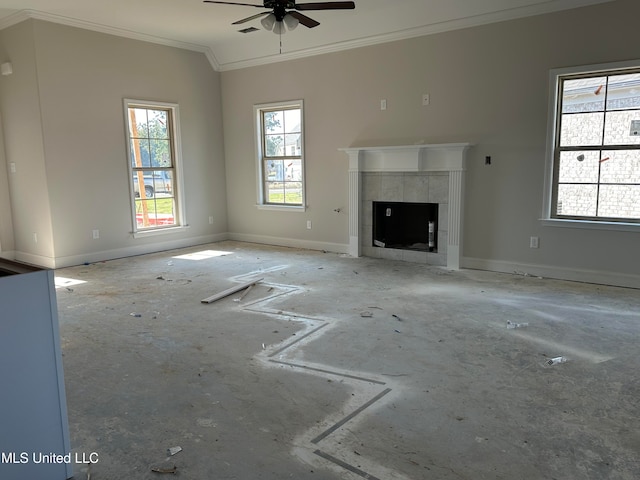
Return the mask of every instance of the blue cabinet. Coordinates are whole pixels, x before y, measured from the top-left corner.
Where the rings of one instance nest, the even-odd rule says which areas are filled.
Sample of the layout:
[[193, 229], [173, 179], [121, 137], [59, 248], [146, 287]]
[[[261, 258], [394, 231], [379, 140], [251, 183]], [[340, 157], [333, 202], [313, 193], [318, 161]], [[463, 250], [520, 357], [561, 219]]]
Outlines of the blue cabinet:
[[4, 480], [65, 480], [73, 476], [71, 462], [66, 462], [70, 457], [70, 447], [65, 389], [53, 271], [40, 269], [0, 259], [0, 376], [2, 383], [0, 390], [0, 478]]

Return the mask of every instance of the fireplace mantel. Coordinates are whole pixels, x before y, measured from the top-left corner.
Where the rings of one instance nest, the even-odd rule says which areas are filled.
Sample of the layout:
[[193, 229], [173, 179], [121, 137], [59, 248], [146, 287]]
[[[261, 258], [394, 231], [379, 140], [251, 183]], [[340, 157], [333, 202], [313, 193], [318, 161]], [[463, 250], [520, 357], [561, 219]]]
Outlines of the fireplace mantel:
[[350, 236], [349, 253], [354, 256], [361, 256], [362, 247], [361, 230], [361, 172], [408, 173], [413, 172], [447, 172], [449, 176], [449, 192], [447, 258], [447, 268], [459, 269], [462, 250], [462, 240], [464, 177], [467, 150], [473, 145], [469, 143], [451, 143], [449, 144], [424, 144], [393, 146], [354, 147], [338, 149], [347, 154], [349, 159], [349, 232]]

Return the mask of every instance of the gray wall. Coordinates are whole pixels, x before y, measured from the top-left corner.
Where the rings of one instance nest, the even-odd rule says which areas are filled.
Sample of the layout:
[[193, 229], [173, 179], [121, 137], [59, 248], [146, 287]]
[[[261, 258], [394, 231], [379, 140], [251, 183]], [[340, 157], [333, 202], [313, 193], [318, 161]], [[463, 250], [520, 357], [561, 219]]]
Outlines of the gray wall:
[[[334, 208], [345, 208], [348, 202], [347, 157], [337, 149], [351, 146], [456, 142], [472, 142], [476, 146], [470, 151], [466, 188], [463, 264], [470, 267], [538, 274], [575, 279], [639, 285], [640, 262], [637, 251], [638, 233], [545, 227], [539, 222], [542, 212], [548, 101], [548, 73], [551, 68], [626, 60], [640, 58], [640, 51], [631, 39], [640, 17], [640, 1], [620, 0], [612, 3], [449, 32], [282, 63], [223, 72], [222, 79], [230, 234], [235, 238], [292, 243], [292, 238], [300, 245], [324, 244], [328, 248], [348, 244], [347, 213], [333, 213]], [[305, 100], [306, 166], [308, 210], [303, 214], [257, 210], [255, 206], [256, 171], [254, 157], [252, 104], [299, 98]], [[529, 236], [540, 236], [540, 249], [529, 249]], [[431, 94], [431, 106], [421, 106], [422, 93]], [[387, 99], [388, 110], [380, 111], [380, 99]], [[484, 166], [485, 155], [492, 155], [492, 166]], [[313, 230], [306, 230], [306, 219], [313, 220]]]
[[[4, 61], [12, 61], [14, 73], [0, 80], [0, 106], [3, 120], [5, 151], [3, 170], [12, 162], [16, 164], [16, 174], [7, 173], [13, 225], [13, 255], [19, 259], [50, 267], [69, 265], [206, 242], [224, 237], [227, 227], [220, 88], [220, 74], [214, 71], [203, 54], [36, 20], [28, 20], [0, 32], [0, 51]], [[172, 102], [180, 105], [186, 212], [189, 228], [177, 233], [133, 239], [129, 198], [123, 98]], [[100, 239], [92, 240], [92, 229], [100, 229]], [[7, 227], [1, 222], [3, 249]], [[215, 224], [209, 225], [209, 216], [213, 216]]]

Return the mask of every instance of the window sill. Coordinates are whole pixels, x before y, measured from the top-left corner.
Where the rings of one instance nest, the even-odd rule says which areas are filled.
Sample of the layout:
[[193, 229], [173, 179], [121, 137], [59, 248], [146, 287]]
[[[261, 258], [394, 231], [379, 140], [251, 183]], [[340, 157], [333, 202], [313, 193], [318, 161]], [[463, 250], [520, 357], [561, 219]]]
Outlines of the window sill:
[[640, 231], [640, 224], [634, 223], [617, 222], [595, 221], [579, 220], [557, 219], [553, 219], [545, 218], [547, 219], [541, 219], [542, 226], [569, 228], [616, 231], [627, 231], [636, 232]]
[[185, 230], [189, 228], [189, 225], [182, 225], [184, 226], [179, 226], [147, 230], [132, 232], [133, 238], [144, 238], [152, 236], [163, 235], [167, 234], [178, 233]]
[[260, 210], [284, 211], [301, 212], [305, 212], [307, 207], [303, 205], [299, 206], [280, 205], [270, 204], [256, 204], [256, 207]]

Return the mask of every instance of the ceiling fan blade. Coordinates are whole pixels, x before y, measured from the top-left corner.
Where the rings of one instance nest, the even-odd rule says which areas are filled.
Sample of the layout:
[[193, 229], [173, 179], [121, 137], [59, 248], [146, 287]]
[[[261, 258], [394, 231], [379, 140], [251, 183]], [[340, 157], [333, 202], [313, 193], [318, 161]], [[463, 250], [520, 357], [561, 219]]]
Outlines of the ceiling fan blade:
[[296, 10], [320, 10], [343, 9], [355, 9], [355, 3], [352, 1], [336, 1], [334, 2], [320, 2], [308, 3], [296, 4], [295, 7]]
[[231, 2], [223, 1], [207, 0], [203, 0], [204, 3], [222, 4], [231, 5], [249, 6], [254, 7], [261, 8], [265, 8], [264, 5], [258, 5], [245, 3]]
[[290, 11], [286, 14], [290, 15], [295, 18], [298, 19], [301, 24], [309, 28], [313, 28], [319, 25], [320, 25], [320, 23], [313, 19], [307, 16], [295, 11]]
[[269, 14], [271, 12], [263, 12], [234, 22], [233, 21], [232, 25], [241, 24]]

